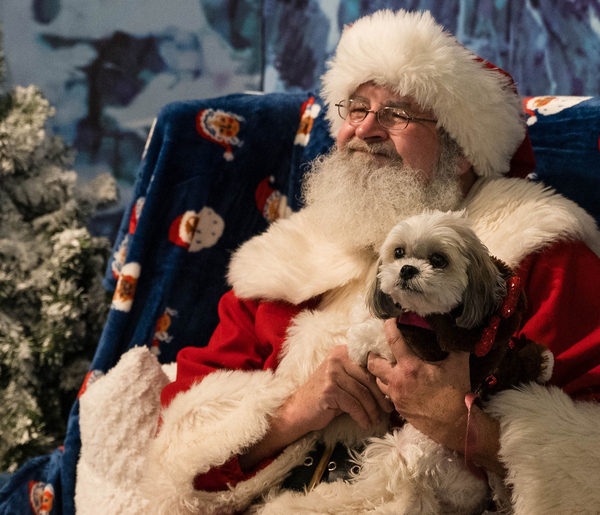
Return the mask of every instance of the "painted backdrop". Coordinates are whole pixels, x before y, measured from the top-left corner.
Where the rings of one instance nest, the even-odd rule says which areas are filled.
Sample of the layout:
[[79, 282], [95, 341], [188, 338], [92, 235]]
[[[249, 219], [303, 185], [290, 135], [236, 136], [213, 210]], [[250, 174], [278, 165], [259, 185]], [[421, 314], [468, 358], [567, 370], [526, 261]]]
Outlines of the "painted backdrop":
[[177, 100], [208, 98], [243, 91], [317, 91], [327, 58], [334, 49], [344, 25], [362, 15], [381, 8], [429, 9], [468, 48], [512, 73], [522, 94], [600, 95], [600, 0], [274, 0], [0, 0], [0, 11], [8, 73], [8, 86], [37, 84], [56, 108], [52, 129], [77, 149], [76, 171], [85, 179], [109, 170], [119, 181], [124, 205], [128, 202], [129, 193], [153, 118], [164, 104]]

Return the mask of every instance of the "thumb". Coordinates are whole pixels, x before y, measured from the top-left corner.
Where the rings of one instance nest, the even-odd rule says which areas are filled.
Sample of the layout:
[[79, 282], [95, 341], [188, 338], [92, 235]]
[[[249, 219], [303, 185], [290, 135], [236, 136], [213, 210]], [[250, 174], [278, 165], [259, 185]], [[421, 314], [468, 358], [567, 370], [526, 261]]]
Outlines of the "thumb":
[[415, 357], [415, 355], [406, 343], [406, 341], [403, 336], [397, 325], [397, 318], [389, 319], [384, 322], [384, 330], [387, 342], [391, 349], [396, 361], [399, 361], [404, 358]]

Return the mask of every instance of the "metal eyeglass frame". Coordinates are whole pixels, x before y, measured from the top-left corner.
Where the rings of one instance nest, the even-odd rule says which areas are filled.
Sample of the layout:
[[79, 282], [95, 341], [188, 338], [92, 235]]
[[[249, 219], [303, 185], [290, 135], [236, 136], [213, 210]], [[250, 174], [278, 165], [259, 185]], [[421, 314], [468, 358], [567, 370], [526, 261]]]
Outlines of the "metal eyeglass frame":
[[[430, 122], [437, 123], [437, 120], [415, 117], [409, 115], [403, 110], [399, 108], [386, 106], [376, 111], [374, 110], [364, 109], [365, 114], [363, 118], [359, 120], [347, 120], [351, 124], [360, 124], [365, 120], [369, 113], [375, 113], [378, 124], [386, 129], [391, 130], [405, 130], [411, 122], [415, 121]], [[389, 126], [382, 123], [380, 116], [380, 113], [391, 110], [396, 111], [400, 117], [406, 120], [406, 124], [402, 127], [398, 125], [393, 125]], [[334, 104], [338, 109], [338, 115], [344, 120], [348, 119], [342, 114], [344, 109], [348, 113], [348, 106], [345, 105], [345, 101], [343, 100], [338, 103]], [[348, 101], [352, 103], [352, 100]]]

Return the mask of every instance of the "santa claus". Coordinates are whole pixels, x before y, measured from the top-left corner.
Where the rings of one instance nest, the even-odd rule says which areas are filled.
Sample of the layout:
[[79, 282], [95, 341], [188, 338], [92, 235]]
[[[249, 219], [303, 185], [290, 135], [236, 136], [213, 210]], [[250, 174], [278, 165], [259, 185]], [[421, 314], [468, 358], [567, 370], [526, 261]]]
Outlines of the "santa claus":
[[[179, 353], [177, 379], [163, 390], [161, 424], [148, 456], [148, 513], [181, 514], [221, 514], [247, 511], [322, 513], [321, 505], [304, 503], [305, 489], [319, 481], [342, 485], [352, 474], [352, 456], [382, 441], [368, 439], [391, 429], [383, 421], [402, 417], [424, 436], [424, 456], [430, 442], [461, 466], [468, 418], [478, 437], [471, 459], [488, 472], [489, 484], [467, 480], [440, 484], [435, 470], [421, 468], [420, 457], [402, 456], [388, 467], [404, 467], [415, 489], [434, 489], [437, 505], [404, 494], [402, 481], [373, 476], [373, 487], [381, 491], [368, 509], [382, 514], [393, 505], [393, 513], [459, 513], [452, 501], [453, 491], [471, 485], [479, 500], [468, 510], [482, 510], [481, 501], [489, 485], [497, 506], [520, 515], [600, 512], [600, 444], [595, 432], [600, 422], [600, 408], [588, 398], [600, 395], [600, 284], [599, 235], [593, 219], [577, 205], [539, 184], [524, 181], [532, 157], [519, 100], [510, 77], [467, 51], [426, 13], [381, 11], [361, 19], [345, 30], [323, 81], [323, 94], [336, 148], [313, 163], [304, 183], [305, 208], [244, 244], [232, 257], [228, 277], [232, 290], [221, 299], [219, 324], [207, 348], [186, 348]], [[371, 355], [366, 368], [350, 360], [345, 344], [355, 298], [365, 293], [377, 264], [378, 250], [389, 230], [399, 221], [426, 209], [465, 210], [476, 233], [493, 254], [515, 269], [525, 288], [529, 306], [516, 333], [549, 347], [556, 359], [550, 387], [530, 383], [494, 396], [484, 408], [464, 404], [470, 390], [468, 354], [455, 352], [441, 362], [427, 363], [409, 352], [394, 320], [386, 322], [386, 335], [396, 362]], [[340, 513], [365, 513], [350, 496], [338, 506]], [[335, 456], [322, 456], [326, 447], [333, 447]], [[331, 470], [314, 475], [319, 463]]]

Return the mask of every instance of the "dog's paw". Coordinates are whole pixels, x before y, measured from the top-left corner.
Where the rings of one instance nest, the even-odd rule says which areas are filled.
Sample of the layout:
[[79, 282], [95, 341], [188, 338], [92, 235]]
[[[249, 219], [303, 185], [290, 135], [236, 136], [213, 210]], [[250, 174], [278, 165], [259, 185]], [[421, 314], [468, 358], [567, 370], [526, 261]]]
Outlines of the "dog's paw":
[[390, 361], [395, 363], [395, 359], [386, 341], [384, 331], [383, 321], [378, 319], [371, 319], [365, 322], [351, 326], [347, 333], [347, 343], [349, 356], [355, 362], [366, 367], [369, 351], [379, 355]]

